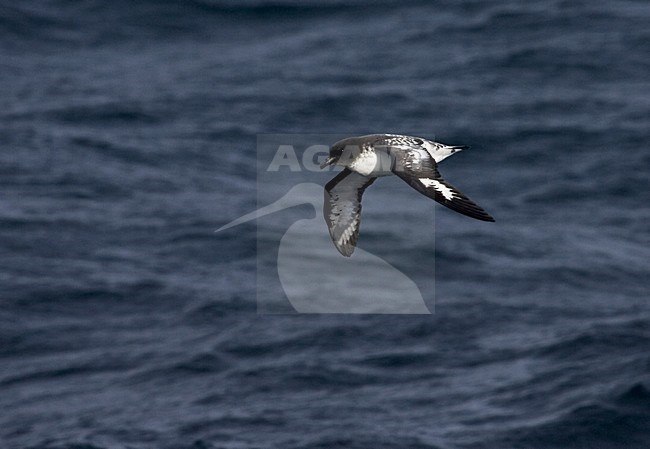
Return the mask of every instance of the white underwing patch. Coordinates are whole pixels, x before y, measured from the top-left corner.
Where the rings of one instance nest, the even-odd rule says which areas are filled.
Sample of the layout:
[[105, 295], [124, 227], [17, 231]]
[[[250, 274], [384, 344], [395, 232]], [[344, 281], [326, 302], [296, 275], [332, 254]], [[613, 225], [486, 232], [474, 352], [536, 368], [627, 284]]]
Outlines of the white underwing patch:
[[442, 183], [434, 179], [428, 178], [419, 178], [420, 182], [426, 187], [433, 187], [437, 191], [441, 193], [447, 200], [452, 200], [454, 197], [454, 192], [448, 187]]

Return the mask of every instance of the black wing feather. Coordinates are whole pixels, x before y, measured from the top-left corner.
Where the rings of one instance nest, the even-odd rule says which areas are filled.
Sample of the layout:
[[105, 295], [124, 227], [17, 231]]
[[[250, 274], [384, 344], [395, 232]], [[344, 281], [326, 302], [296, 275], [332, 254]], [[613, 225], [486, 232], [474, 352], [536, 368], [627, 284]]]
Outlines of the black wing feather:
[[436, 162], [425, 151], [413, 150], [394, 153], [395, 161], [393, 168], [393, 173], [398, 176], [420, 193], [453, 210], [469, 217], [484, 221], [495, 222], [494, 218], [465, 195], [442, 178], [438, 171]]

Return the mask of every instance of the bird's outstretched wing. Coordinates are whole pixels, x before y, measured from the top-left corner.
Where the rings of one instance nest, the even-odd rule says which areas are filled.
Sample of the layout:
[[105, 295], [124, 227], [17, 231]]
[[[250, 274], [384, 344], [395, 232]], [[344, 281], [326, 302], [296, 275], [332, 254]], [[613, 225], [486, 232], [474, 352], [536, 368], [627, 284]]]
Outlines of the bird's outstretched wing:
[[458, 190], [443, 179], [438, 172], [436, 162], [422, 149], [410, 149], [405, 151], [392, 153], [395, 160], [392, 171], [417, 191], [443, 205], [457, 212], [479, 220], [492, 222], [496, 221], [487, 212]]
[[363, 193], [367, 187], [375, 181], [376, 177], [365, 177], [346, 168], [334, 178], [325, 186], [324, 215], [332, 240], [340, 253], [347, 257], [351, 256], [355, 249], [359, 234], [361, 203]]

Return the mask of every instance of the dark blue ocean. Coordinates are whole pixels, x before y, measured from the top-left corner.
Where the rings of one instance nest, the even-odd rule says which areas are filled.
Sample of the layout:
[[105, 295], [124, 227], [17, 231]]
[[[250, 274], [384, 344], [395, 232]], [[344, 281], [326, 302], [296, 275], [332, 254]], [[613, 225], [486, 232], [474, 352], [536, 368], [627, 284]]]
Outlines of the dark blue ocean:
[[[0, 449], [429, 448], [433, 449], [648, 448], [650, 441], [650, 5], [644, 1], [392, 1], [208, 0], [0, 1]], [[435, 313], [430, 315], [260, 314], [256, 302], [259, 287], [257, 226], [265, 226], [262, 219], [217, 234], [215, 229], [257, 208], [258, 181], [257, 135], [270, 133], [359, 135], [384, 132], [423, 135], [472, 148], [441, 163], [441, 173], [495, 217], [496, 223], [475, 222], [436, 205], [397, 180], [377, 182], [369, 191], [359, 246], [397, 264], [417, 282], [435, 282]], [[275, 215], [309, 217], [313, 210], [300, 206]], [[312, 181], [323, 186], [333, 174], [313, 173]], [[435, 231], [435, 252], [419, 233]], [[435, 278], [422, 269], [435, 261]]]

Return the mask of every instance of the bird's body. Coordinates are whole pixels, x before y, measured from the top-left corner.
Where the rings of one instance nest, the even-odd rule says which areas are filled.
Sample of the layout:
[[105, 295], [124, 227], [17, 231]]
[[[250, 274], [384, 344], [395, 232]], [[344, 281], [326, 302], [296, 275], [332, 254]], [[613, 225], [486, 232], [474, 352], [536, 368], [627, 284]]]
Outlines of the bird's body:
[[320, 167], [336, 164], [346, 168], [325, 186], [324, 214], [332, 240], [341, 254], [348, 257], [354, 252], [359, 233], [361, 200], [364, 190], [380, 176], [397, 175], [422, 194], [457, 212], [482, 221], [495, 221], [484, 210], [455, 188], [442, 179], [437, 168], [438, 163], [453, 154], [468, 147], [462, 146], [452, 146], [417, 137], [387, 134], [376, 134], [364, 136], [347, 138], [335, 143], [330, 149], [330, 156]]

